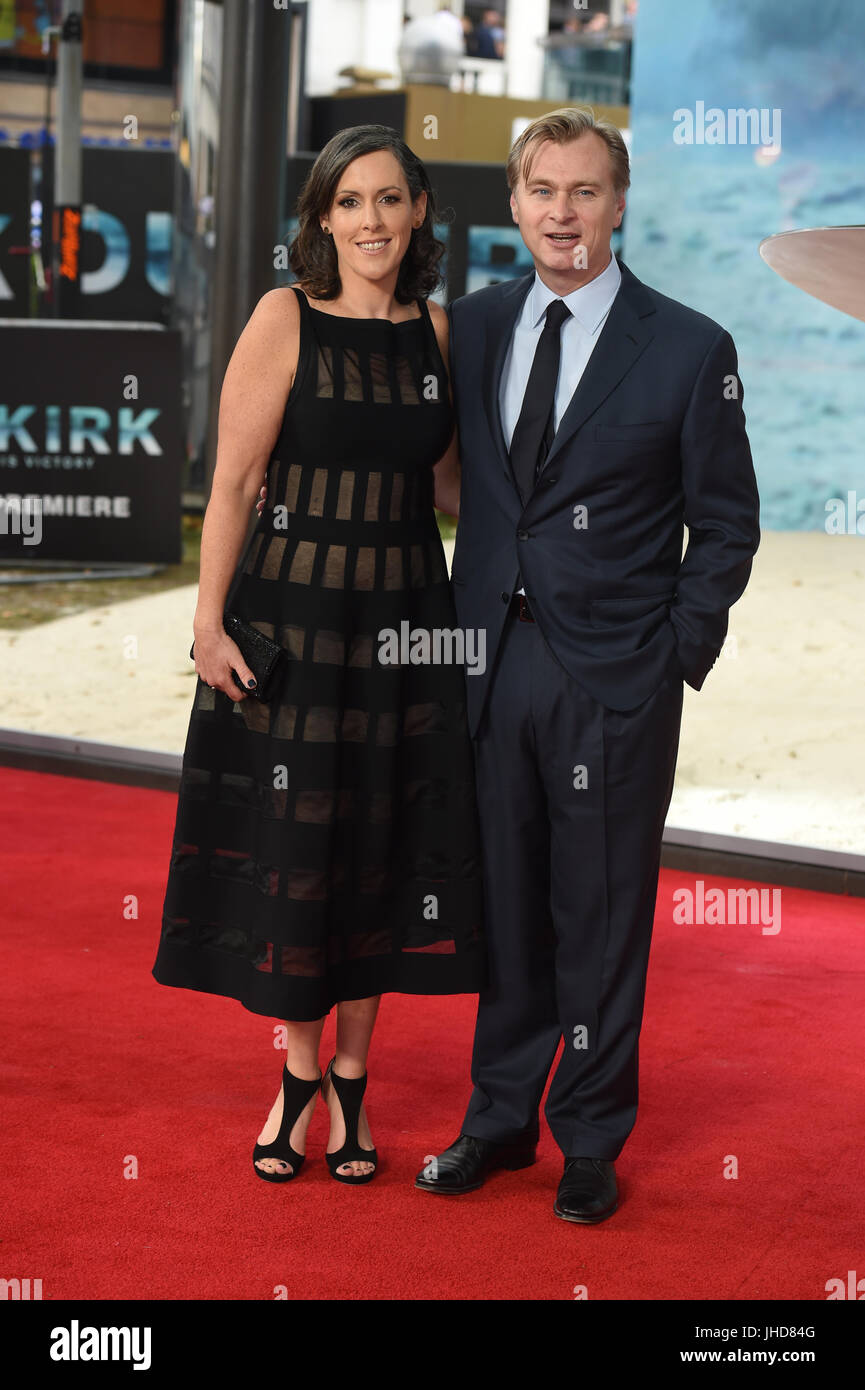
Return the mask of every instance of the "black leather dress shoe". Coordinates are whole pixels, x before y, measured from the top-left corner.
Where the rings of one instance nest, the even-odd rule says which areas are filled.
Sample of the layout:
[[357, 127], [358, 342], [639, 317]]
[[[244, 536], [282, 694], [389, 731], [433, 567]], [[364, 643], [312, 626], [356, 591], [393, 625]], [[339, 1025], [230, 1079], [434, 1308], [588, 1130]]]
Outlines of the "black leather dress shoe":
[[468, 1192], [481, 1187], [487, 1176], [496, 1169], [517, 1170], [532, 1165], [536, 1160], [537, 1137], [531, 1136], [508, 1142], [498, 1142], [462, 1134], [449, 1148], [424, 1168], [417, 1176], [415, 1186], [424, 1190], [447, 1194]]
[[602, 1159], [573, 1157], [565, 1159], [565, 1167], [554, 1204], [554, 1213], [565, 1220], [579, 1223], [592, 1224], [602, 1221], [613, 1214], [618, 1204], [618, 1193], [614, 1162]]

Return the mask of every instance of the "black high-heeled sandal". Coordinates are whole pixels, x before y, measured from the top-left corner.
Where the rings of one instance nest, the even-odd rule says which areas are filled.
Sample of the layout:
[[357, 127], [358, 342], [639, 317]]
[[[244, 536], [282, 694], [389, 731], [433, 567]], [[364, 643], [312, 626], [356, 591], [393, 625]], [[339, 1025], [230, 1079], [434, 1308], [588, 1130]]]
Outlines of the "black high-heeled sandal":
[[[266, 1181], [280, 1183], [289, 1181], [297, 1176], [305, 1160], [305, 1155], [297, 1154], [290, 1145], [290, 1135], [299, 1117], [314, 1095], [321, 1087], [323, 1078], [321, 1074], [317, 1080], [305, 1080], [292, 1075], [284, 1063], [282, 1079], [283, 1099], [283, 1111], [278, 1134], [272, 1142], [265, 1144], [256, 1143], [253, 1152], [253, 1167], [258, 1177]], [[292, 1165], [292, 1172], [267, 1171], [256, 1167], [256, 1159], [273, 1158]]]
[[360, 1109], [368, 1078], [367, 1073], [358, 1078], [342, 1078], [332, 1070], [335, 1056], [328, 1065], [321, 1082], [322, 1094], [325, 1080], [329, 1075], [342, 1110], [346, 1133], [346, 1141], [336, 1153], [326, 1153], [325, 1157], [332, 1177], [342, 1183], [357, 1185], [371, 1181], [376, 1175], [377, 1167], [367, 1174], [341, 1174], [337, 1170], [340, 1166], [353, 1161], [369, 1162], [377, 1165], [378, 1158], [376, 1148], [369, 1150], [360, 1147], [358, 1137], [358, 1125]]

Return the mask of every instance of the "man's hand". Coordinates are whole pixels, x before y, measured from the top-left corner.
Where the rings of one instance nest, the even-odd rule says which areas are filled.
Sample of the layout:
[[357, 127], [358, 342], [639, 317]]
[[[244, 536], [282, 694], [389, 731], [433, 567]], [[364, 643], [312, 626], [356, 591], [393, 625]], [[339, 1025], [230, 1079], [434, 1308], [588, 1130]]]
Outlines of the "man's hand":
[[255, 505], [255, 508], [258, 515], [260, 517], [264, 506], [267, 494], [267, 488], [264, 484], [260, 490], [259, 499]]

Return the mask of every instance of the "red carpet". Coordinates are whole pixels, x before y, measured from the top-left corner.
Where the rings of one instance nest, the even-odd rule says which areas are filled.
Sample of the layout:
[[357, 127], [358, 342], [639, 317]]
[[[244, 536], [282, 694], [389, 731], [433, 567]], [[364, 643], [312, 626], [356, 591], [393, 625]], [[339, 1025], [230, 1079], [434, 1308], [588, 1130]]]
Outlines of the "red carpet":
[[[622, 1198], [618, 1213], [596, 1228], [563, 1223], [551, 1211], [562, 1160], [542, 1118], [541, 1160], [528, 1171], [494, 1176], [479, 1192], [453, 1199], [414, 1190], [415, 1171], [456, 1137], [466, 1100], [475, 998], [384, 997], [371, 1053], [368, 1115], [383, 1167], [373, 1184], [353, 1189], [333, 1183], [325, 1169], [326, 1109], [320, 1100], [307, 1140], [307, 1165], [298, 1180], [283, 1187], [261, 1183], [252, 1172], [251, 1149], [277, 1091], [283, 1056], [272, 1048], [273, 1021], [250, 1014], [234, 1001], [160, 986], [151, 978], [176, 800], [172, 794], [0, 768], [2, 823], [4, 1155], [1, 1277], [42, 1278], [44, 1299], [272, 1299], [283, 1285], [292, 1299], [571, 1299], [580, 1284], [592, 1299], [826, 1299], [826, 1281], [863, 1268], [861, 1175], [863, 1118], [862, 900], [784, 888], [781, 931], [765, 936], [758, 925], [675, 925], [672, 892], [695, 879], [666, 870], [660, 884], [641, 1050], [641, 1102], [636, 1127], [617, 1164]], [[738, 1179], [722, 1176], [731, 1154], [738, 1160]], [[333, 1014], [324, 1029], [323, 1061], [335, 1026]]]

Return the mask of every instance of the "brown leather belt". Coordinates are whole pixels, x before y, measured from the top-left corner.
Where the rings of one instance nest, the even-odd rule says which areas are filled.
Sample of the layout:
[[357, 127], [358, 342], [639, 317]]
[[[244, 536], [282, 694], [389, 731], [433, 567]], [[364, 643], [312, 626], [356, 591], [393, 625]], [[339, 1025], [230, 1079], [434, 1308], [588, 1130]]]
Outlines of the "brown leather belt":
[[513, 611], [520, 621], [527, 622], [534, 622], [535, 620], [532, 614], [527, 600], [525, 595], [517, 593], [512, 596], [511, 605]]

